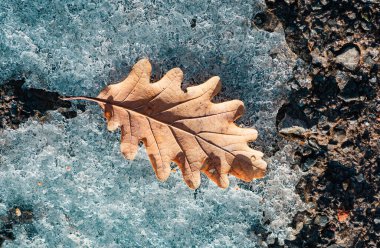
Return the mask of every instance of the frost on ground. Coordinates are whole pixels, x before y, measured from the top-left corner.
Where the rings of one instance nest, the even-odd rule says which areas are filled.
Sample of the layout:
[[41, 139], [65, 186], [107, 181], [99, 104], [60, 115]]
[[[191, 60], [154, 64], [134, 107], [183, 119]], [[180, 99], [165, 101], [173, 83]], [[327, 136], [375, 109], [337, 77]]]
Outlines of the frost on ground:
[[[222, 190], [203, 178], [202, 187], [194, 193], [183, 183], [179, 172], [172, 174], [167, 182], [161, 183], [156, 180], [144, 150], [140, 150], [135, 161], [124, 161], [119, 151], [119, 134], [107, 132], [98, 106], [88, 105], [86, 112], [80, 112], [76, 118], [66, 119], [56, 111], [51, 111], [43, 122], [31, 119], [16, 130], [1, 130], [0, 185], [0, 217], [10, 208], [21, 205], [30, 205], [34, 212], [33, 232], [21, 225], [14, 226], [16, 241], [5, 241], [5, 247], [105, 247], [145, 246], [253, 247], [263, 245], [257, 235], [263, 229], [269, 236], [265, 239], [269, 244], [278, 236], [280, 244], [284, 238], [291, 238], [290, 223], [294, 214], [303, 207], [294, 189], [300, 174], [289, 166], [291, 146], [287, 144], [269, 158], [269, 169], [267, 177], [247, 185], [232, 179], [230, 189]], [[185, 86], [201, 82], [214, 75], [222, 77], [223, 88], [220, 100], [238, 98], [245, 102], [247, 112], [241, 123], [257, 128], [261, 137], [255, 145], [268, 154], [273, 153], [276, 139], [275, 116], [286, 93], [285, 84], [295, 60], [287, 49], [282, 31], [271, 33], [256, 29], [251, 23], [251, 18], [265, 7], [262, 1], [199, 1], [195, 2], [181, 1], [29, 1], [13, 0], [0, 2], [0, 83], [17, 78], [26, 78], [28, 87], [58, 91], [62, 95], [85, 95], [94, 96], [107, 84], [123, 79], [135, 61], [143, 57], [149, 57], [153, 64], [153, 77], [157, 79], [170, 68], [179, 67], [185, 72]]]

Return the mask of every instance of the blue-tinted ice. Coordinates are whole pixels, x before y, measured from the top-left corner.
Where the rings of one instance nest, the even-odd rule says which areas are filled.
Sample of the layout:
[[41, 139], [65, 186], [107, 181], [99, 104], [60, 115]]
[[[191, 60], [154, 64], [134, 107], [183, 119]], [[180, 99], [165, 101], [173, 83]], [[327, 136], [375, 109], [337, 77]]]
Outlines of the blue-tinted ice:
[[[254, 247], [262, 244], [259, 237], [254, 234], [255, 229], [264, 228], [273, 233], [265, 240], [270, 244], [276, 236], [281, 241], [292, 236], [292, 231], [288, 226], [294, 214], [303, 206], [294, 188], [301, 174], [289, 166], [291, 145], [282, 145], [281, 150], [268, 159], [269, 169], [267, 178], [244, 185], [232, 178], [230, 189], [222, 190], [204, 179], [201, 188], [195, 193], [186, 187], [179, 172], [172, 174], [166, 183], [157, 182], [144, 150], [140, 149], [136, 161], [125, 161], [119, 151], [119, 133], [108, 133], [100, 109], [90, 103], [86, 111], [71, 119], [65, 119], [56, 111], [50, 111], [44, 123], [32, 119], [16, 130], [0, 130], [0, 215], [4, 215], [9, 207], [25, 204], [33, 208], [35, 233], [30, 233], [21, 225], [15, 225], [16, 241], [5, 241], [5, 247], [243, 247]], [[286, 83], [295, 60], [287, 48], [281, 28], [272, 33], [256, 29], [251, 23], [251, 18], [266, 7], [262, 1], [178, 1], [138, 0], [134, 1], [78, 0], [0, 0], [0, 84], [15, 78], [26, 78], [28, 87], [40, 88], [58, 92], [62, 95], [82, 95], [95, 96], [105, 85], [123, 79], [138, 59], [148, 57], [154, 66], [153, 77], [157, 79], [172, 67], [180, 67], [185, 73], [184, 86], [199, 83], [214, 75], [220, 76], [223, 84], [221, 100], [239, 98], [245, 102], [246, 114], [241, 123], [258, 129], [261, 138], [256, 143], [257, 148], [269, 153], [275, 141], [275, 115], [286, 94]]]

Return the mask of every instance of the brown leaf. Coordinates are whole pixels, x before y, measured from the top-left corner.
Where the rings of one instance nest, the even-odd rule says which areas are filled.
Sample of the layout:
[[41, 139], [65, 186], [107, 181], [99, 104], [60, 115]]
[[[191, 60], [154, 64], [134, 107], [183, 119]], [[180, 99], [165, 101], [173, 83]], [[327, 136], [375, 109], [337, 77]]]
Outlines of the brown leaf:
[[171, 69], [159, 82], [150, 83], [151, 65], [148, 60], [143, 59], [135, 64], [127, 79], [117, 84], [110, 85], [101, 91], [97, 98], [87, 97], [68, 97], [64, 100], [84, 99], [97, 102], [101, 107], [107, 120], [109, 130], [121, 129], [121, 151], [127, 159], [134, 159], [140, 139], [144, 143], [152, 165], [158, 179], [162, 181], [166, 180], [171, 172], [170, 165], [171, 161], [175, 162], [181, 170], [185, 181], [190, 188], [195, 189], [200, 186], [200, 171], [204, 173], [220, 187], [225, 188], [229, 185], [228, 173], [248, 182], [255, 178], [262, 178], [266, 169], [266, 163], [261, 159], [264, 154], [250, 148], [246, 143], [256, 139], [258, 132], [254, 129], [239, 127], [233, 122], [243, 114], [244, 108], [243, 102], [236, 100], [220, 103], [214, 103], [210, 101], [222, 88], [218, 77], [213, 77], [201, 85], [189, 87], [185, 93], [181, 89], [181, 83], [183, 79], [183, 72], [178, 68]]

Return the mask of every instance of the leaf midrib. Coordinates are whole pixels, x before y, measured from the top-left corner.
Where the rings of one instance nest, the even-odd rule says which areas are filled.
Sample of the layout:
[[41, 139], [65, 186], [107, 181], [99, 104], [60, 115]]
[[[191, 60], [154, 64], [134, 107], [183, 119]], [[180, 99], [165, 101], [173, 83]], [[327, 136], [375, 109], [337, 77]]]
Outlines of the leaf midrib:
[[[119, 107], [136, 114], [153, 120], [161, 124], [166, 125], [179, 130], [183, 132], [187, 133], [193, 136], [195, 136], [212, 145], [230, 154], [235, 157], [236, 157], [236, 155], [224, 148], [215, 144], [215, 143], [205, 139], [202, 137], [198, 135], [169, 124], [156, 119], [148, 115], [143, 114], [130, 109], [123, 105], [118, 102], [110, 102], [106, 100], [99, 98], [83, 96], [68, 96], [61, 99], [64, 100], [87, 100], [99, 103], [109, 104], [115, 106]], [[205, 155], [209, 156], [207, 153]]]

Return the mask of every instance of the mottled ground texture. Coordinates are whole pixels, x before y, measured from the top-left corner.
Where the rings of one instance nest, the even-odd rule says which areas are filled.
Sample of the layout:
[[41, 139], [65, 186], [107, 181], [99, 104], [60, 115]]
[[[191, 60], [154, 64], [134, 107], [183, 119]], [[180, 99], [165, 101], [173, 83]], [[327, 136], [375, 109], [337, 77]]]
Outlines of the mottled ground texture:
[[380, 167], [380, 88], [379, 84], [380, 36], [380, 3], [376, 1], [298, 1], [266, 0], [268, 10], [255, 18], [264, 29], [270, 29], [277, 21], [283, 25], [288, 45], [304, 61], [294, 68], [293, 77], [288, 83], [293, 89], [286, 104], [282, 106], [277, 115], [277, 125], [280, 133], [289, 139], [300, 144], [299, 150], [294, 155], [299, 162], [300, 169], [309, 173], [301, 179], [297, 186], [297, 191], [305, 202], [312, 203], [312, 207], [297, 214], [292, 225], [298, 232], [296, 240], [285, 242], [288, 247], [379, 247], [380, 233]]
[[[0, 246], [9, 247], [328, 247], [378, 247], [380, 238], [379, 173], [380, 100], [379, 73], [380, 5], [377, 1], [300, 1], [294, 0], [232, 1], [29, 1], [13, 0], [0, 2]], [[156, 180], [142, 148], [135, 161], [126, 161], [120, 155], [118, 145], [119, 134], [107, 132], [99, 109], [90, 103], [59, 101], [59, 95], [96, 95], [105, 85], [122, 79], [136, 60], [145, 56], [151, 59], [154, 68], [152, 79], [157, 80], [170, 68], [180, 66], [185, 73], [184, 87], [200, 82], [213, 75], [220, 75], [224, 84], [219, 100], [238, 98], [245, 102], [247, 113], [239, 123], [259, 129], [260, 136], [254, 147], [264, 152], [269, 165], [267, 177], [248, 184], [233, 179], [229, 189], [221, 190], [204, 179], [199, 190], [192, 192], [182, 182], [180, 173], [176, 172], [164, 184]]]

